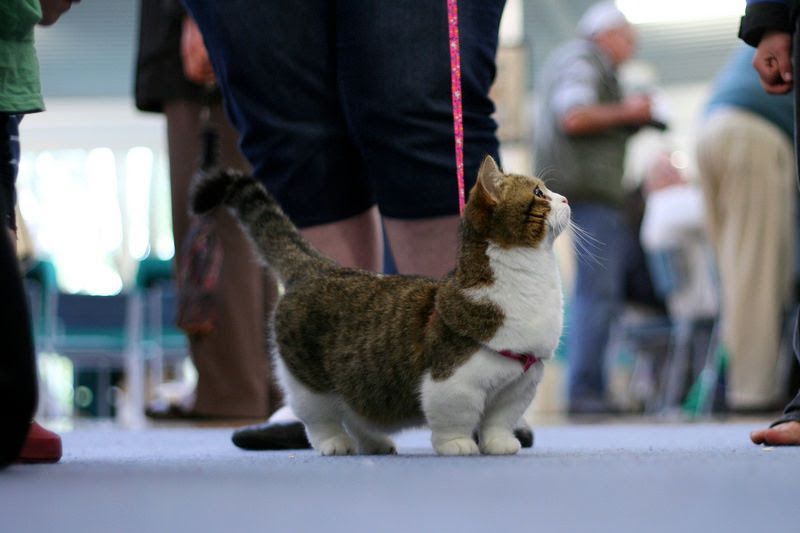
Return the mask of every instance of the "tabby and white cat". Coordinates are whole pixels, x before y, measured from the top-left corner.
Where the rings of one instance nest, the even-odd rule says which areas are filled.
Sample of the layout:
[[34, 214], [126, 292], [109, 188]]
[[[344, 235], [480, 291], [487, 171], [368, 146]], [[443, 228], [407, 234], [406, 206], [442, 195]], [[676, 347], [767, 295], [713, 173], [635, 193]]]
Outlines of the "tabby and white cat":
[[459, 255], [455, 271], [441, 280], [407, 276], [387, 276], [338, 266], [306, 243], [270, 195], [256, 180], [228, 171], [206, 177], [194, 187], [194, 212], [205, 213], [224, 203], [240, 220], [262, 258], [286, 287], [274, 316], [278, 374], [289, 405], [304, 423], [312, 446], [323, 455], [397, 453], [388, 433], [427, 422], [432, 431], [432, 445], [440, 455], [517, 454], [520, 444], [512, 431], [533, 398], [543, 371], [543, 361], [552, 357], [562, 330], [563, 298], [552, 241], [569, 225], [570, 209], [565, 198], [548, 190], [540, 179], [501, 172], [491, 157], [485, 158], [468, 201], [460, 229]]

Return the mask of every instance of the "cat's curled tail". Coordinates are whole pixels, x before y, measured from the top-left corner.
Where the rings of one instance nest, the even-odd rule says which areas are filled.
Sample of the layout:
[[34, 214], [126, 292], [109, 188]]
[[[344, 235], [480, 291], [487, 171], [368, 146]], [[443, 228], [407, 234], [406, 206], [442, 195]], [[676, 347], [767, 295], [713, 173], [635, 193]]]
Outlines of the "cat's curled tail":
[[257, 252], [265, 262], [278, 276], [288, 288], [296, 282], [319, 274], [320, 270], [333, 267], [336, 263], [323, 256], [304, 239], [294, 225], [282, 211], [274, 197], [254, 178], [233, 170], [225, 169], [201, 174], [194, 181], [191, 196], [191, 202], [193, 213], [200, 215], [207, 213], [222, 205], [231, 209], [255, 245]]

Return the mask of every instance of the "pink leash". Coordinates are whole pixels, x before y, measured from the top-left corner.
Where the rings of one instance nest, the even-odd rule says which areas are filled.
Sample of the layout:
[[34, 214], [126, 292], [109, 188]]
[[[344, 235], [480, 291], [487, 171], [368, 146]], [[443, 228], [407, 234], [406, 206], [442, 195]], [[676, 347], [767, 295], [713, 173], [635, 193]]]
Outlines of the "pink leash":
[[459, 205], [459, 212], [463, 215], [465, 204], [463, 148], [464, 140], [461, 83], [461, 74], [457, 0], [447, 0], [447, 4], [449, 31], [449, 43], [451, 70], [451, 89], [455, 142], [455, 150]]
[[[463, 215], [465, 204], [464, 168], [463, 157], [463, 150], [464, 138], [462, 105], [460, 55], [457, 0], [447, 0], [447, 5], [449, 32], [449, 43], [451, 70], [451, 88], [454, 128], [456, 165], [458, 186], [459, 212]], [[541, 359], [532, 354], [521, 354], [507, 350], [498, 351], [501, 356], [521, 362], [524, 372]]]

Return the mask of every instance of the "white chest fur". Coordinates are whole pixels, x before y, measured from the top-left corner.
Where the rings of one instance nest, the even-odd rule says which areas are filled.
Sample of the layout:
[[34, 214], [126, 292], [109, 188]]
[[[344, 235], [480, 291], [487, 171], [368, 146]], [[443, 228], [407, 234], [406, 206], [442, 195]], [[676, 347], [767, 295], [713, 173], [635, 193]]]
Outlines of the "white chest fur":
[[563, 324], [563, 295], [558, 267], [552, 248], [540, 249], [521, 248], [505, 249], [490, 244], [487, 251], [495, 281], [492, 285], [467, 291], [469, 295], [477, 301], [488, 300], [498, 306], [505, 314], [504, 322], [495, 335], [487, 344], [493, 349], [532, 353], [541, 358], [549, 358], [557, 347]]

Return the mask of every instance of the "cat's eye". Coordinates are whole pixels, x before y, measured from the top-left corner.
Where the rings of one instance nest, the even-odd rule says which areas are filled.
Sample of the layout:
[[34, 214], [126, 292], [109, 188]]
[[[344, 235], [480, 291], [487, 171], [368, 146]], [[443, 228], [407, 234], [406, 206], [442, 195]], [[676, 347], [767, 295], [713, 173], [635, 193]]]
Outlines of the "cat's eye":
[[542, 198], [546, 198], [546, 196], [539, 186], [536, 186], [534, 190], [534, 195], [537, 197]]

